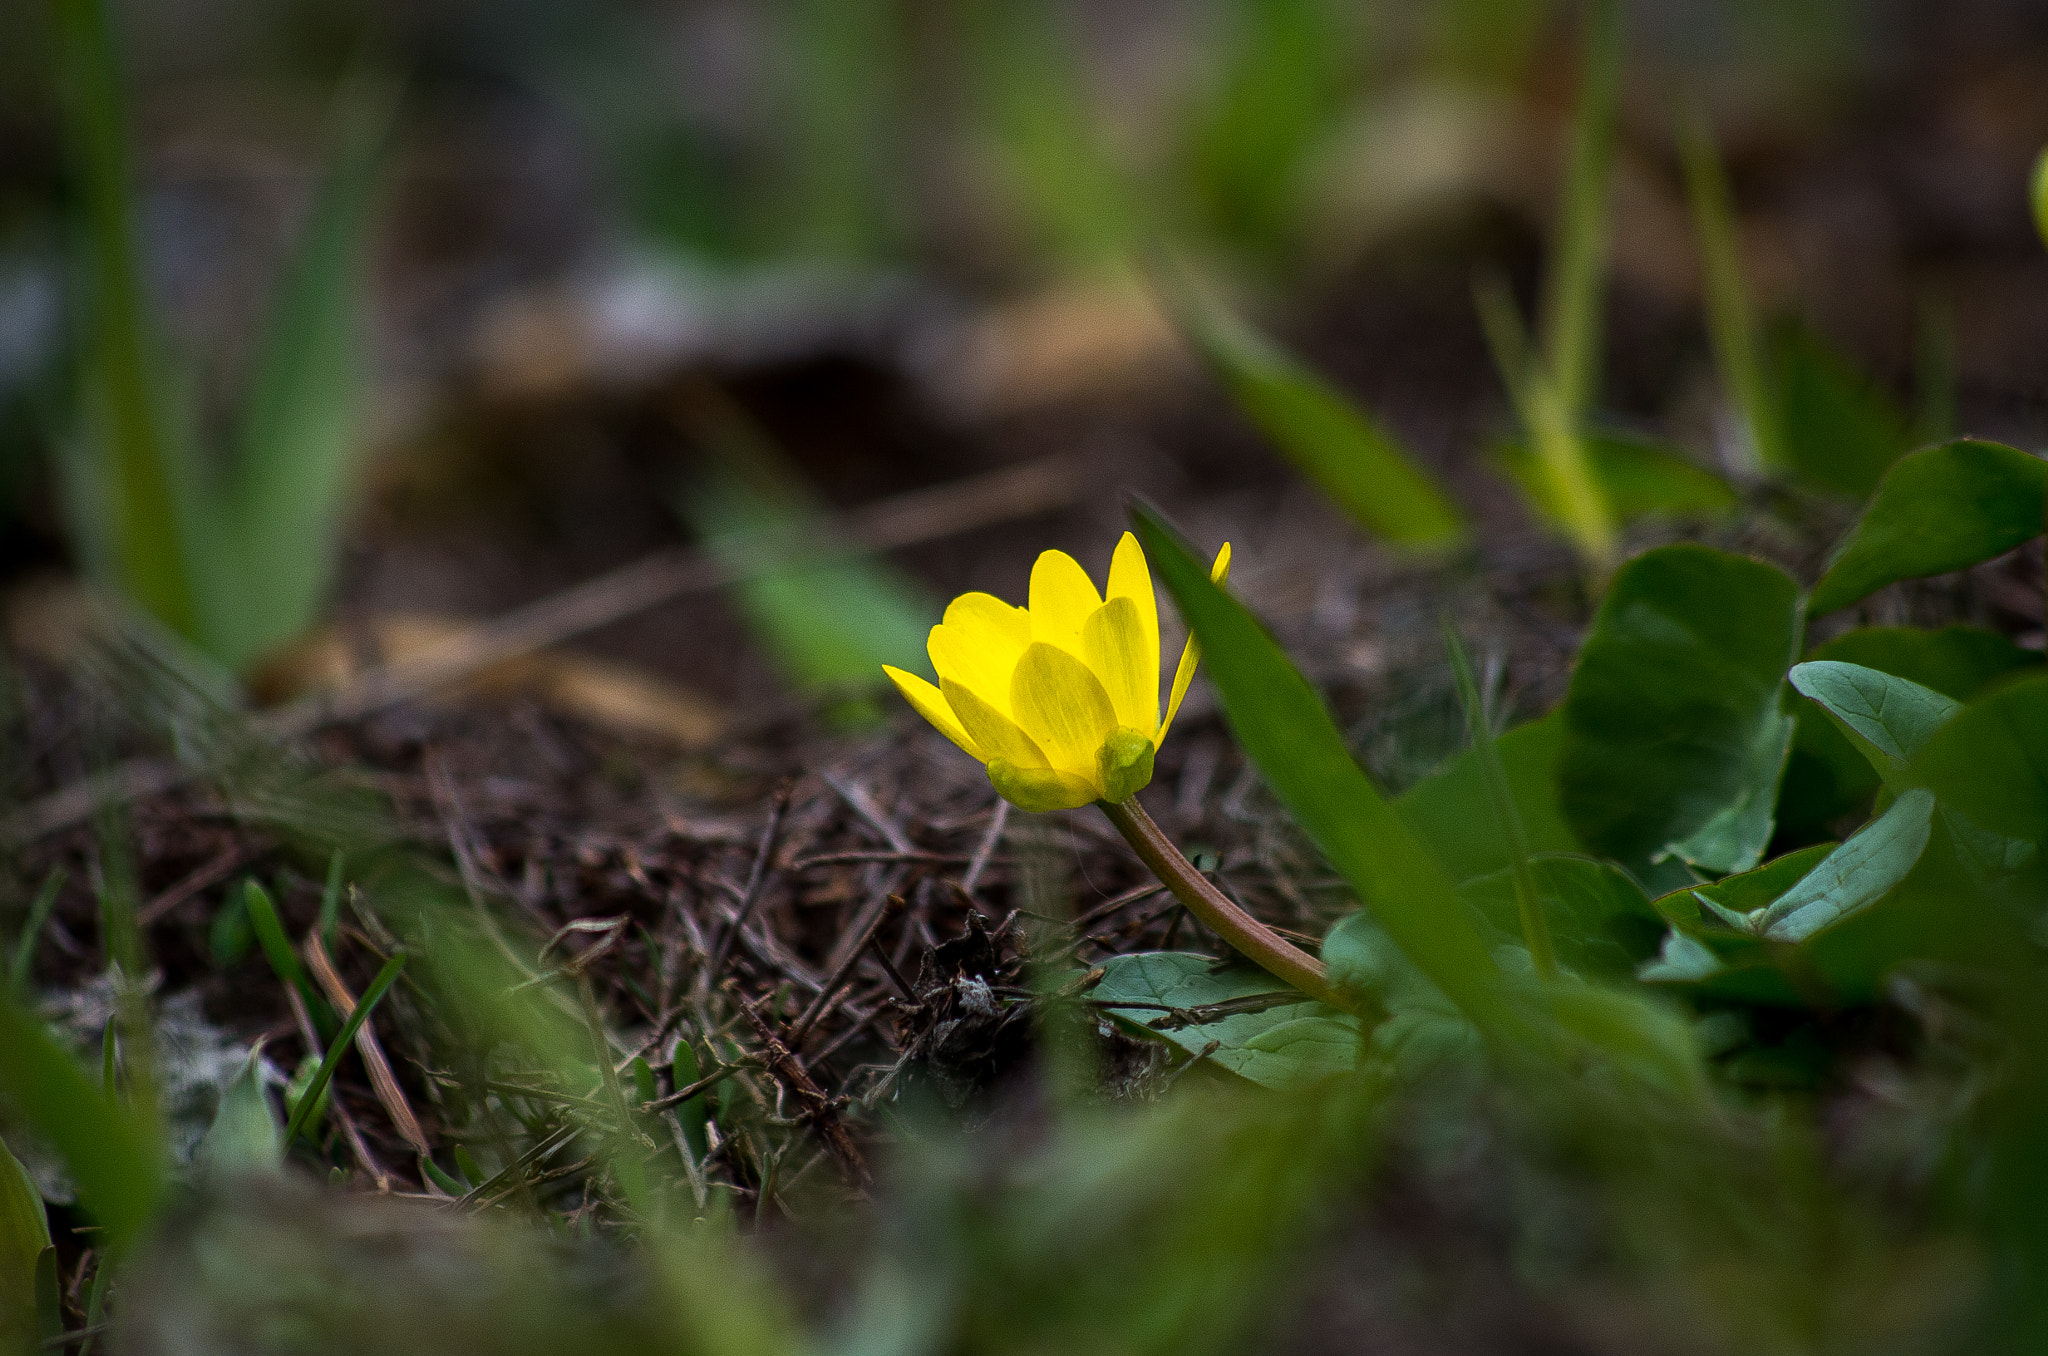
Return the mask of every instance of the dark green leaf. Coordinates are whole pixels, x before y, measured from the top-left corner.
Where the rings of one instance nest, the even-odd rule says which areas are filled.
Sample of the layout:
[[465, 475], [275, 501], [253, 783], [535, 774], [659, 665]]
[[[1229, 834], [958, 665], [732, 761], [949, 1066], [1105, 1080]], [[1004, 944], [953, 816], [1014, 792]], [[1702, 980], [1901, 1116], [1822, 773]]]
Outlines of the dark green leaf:
[[[1560, 964], [1583, 976], [1625, 977], [1655, 951], [1664, 926], [1641, 889], [1627, 874], [1612, 865], [1581, 856], [1535, 856], [1530, 862], [1537, 897], [1547, 918]], [[1520, 937], [1512, 872], [1503, 871], [1464, 882], [1458, 894], [1507, 939]]]
[[2048, 463], [2011, 447], [1986, 442], [1962, 440], [1905, 455], [1887, 472], [1874, 497], [1811, 593], [1810, 610], [1816, 616], [1850, 605], [1897, 580], [1948, 573], [1997, 556], [2042, 533]]
[[1798, 943], [1870, 906], [1905, 879], [1924, 851], [1931, 830], [1934, 796], [1920, 787], [1906, 792], [1882, 815], [1835, 849], [1787, 893], [1748, 920], [1751, 926], [1769, 940]]
[[1160, 952], [1116, 956], [1105, 963], [1105, 975], [1090, 994], [1131, 1027], [1167, 1040], [1198, 1057], [1215, 1041], [1219, 1046], [1206, 1057], [1253, 1082], [1277, 1089], [1295, 1088], [1355, 1066], [1363, 1043], [1359, 1020], [1322, 1004], [1291, 1002], [1188, 1025], [1174, 1023], [1168, 1008], [1183, 1013], [1272, 994], [1276, 988], [1272, 977], [1253, 967], [1220, 965], [1213, 957], [1183, 952]]
[[2002, 687], [1959, 712], [1928, 743], [1909, 772], [1911, 782], [1932, 790], [1944, 808], [1963, 814], [1976, 827], [2038, 848], [2048, 837], [2048, 677], [2036, 677]]
[[[1583, 439], [1594, 478], [1598, 481], [1612, 513], [1623, 522], [1656, 515], [1694, 517], [1724, 514], [1739, 504], [1739, 498], [1724, 480], [1675, 449], [1623, 436], [1595, 434]], [[1529, 499], [1551, 522], [1563, 526], [1569, 518], [1556, 498], [1555, 481], [1524, 446], [1506, 443], [1497, 452], [1504, 467]]]
[[1187, 289], [1176, 300], [1178, 313], [1193, 342], [1219, 372], [1245, 416], [1367, 529], [1393, 543], [1431, 550], [1449, 547], [1464, 538], [1465, 519], [1435, 480], [1357, 405], [1264, 336], [1218, 306]]
[[1384, 1016], [1371, 1030], [1369, 1054], [1408, 1078], [1445, 1065], [1470, 1065], [1484, 1051], [1477, 1029], [1363, 909], [1337, 921], [1327, 932], [1321, 951], [1332, 984], [1362, 1010], [1383, 1012]]
[[[1457, 881], [1501, 870], [1509, 865], [1508, 847], [1490, 812], [1484, 778], [1475, 755], [1469, 749], [1397, 798], [1395, 804], [1418, 836]], [[1558, 711], [1500, 734], [1494, 742], [1531, 852], [1577, 852], [1581, 846], [1564, 820], [1557, 800], [1556, 765], [1566, 737], [1563, 713]]]
[[1619, 571], [1581, 652], [1564, 707], [1568, 733], [1559, 761], [1560, 796], [1565, 817], [1584, 844], [1633, 866], [1671, 855], [1714, 872], [1742, 871], [1755, 864], [1772, 835], [1772, 809], [1792, 727], [1781, 703], [1784, 675], [1797, 652], [1801, 627], [1796, 585], [1773, 566], [1694, 545], [1653, 549]]
[[1790, 681], [1801, 694], [1818, 704], [1888, 783], [1896, 782], [1934, 733], [1962, 707], [1959, 702], [1909, 680], [1855, 664], [1826, 660], [1799, 664], [1790, 669]]
[[1483, 938], [1443, 869], [1356, 763], [1323, 703], [1272, 638], [1244, 607], [1208, 579], [1207, 568], [1149, 511], [1139, 509], [1133, 518], [1145, 548], [1201, 643], [1206, 664], [1240, 744], [1276, 793], [1389, 933], [1430, 979], [1482, 1028], [1498, 1028], [1514, 1020]]
[[1859, 374], [1804, 327], [1794, 327], [1778, 341], [1776, 356], [1777, 391], [1784, 452], [1788, 468], [1819, 485], [1859, 499], [1868, 495], [1889, 468], [1909, 447], [1910, 430], [1906, 414], [1881, 387]]

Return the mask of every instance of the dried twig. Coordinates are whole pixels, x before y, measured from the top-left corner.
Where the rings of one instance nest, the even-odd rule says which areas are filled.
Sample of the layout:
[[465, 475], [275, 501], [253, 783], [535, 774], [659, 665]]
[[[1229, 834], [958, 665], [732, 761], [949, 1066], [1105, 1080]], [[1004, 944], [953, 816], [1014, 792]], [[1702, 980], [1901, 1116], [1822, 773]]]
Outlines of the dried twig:
[[864, 951], [868, 949], [883, 922], [906, 907], [901, 895], [889, 894], [884, 897], [884, 908], [871, 911], [862, 931], [850, 945], [843, 947], [844, 957], [826, 979], [824, 986], [791, 1030], [788, 1043], [792, 1049], [800, 1049], [813, 1027], [826, 1013], [833, 998], [838, 994]]
[[872, 1184], [872, 1175], [839, 1114], [838, 1104], [826, 1095], [759, 1010], [766, 1000], [739, 1003], [742, 1011], [763, 1046], [766, 1068], [803, 1104], [802, 1118], [816, 1129], [849, 1181], [862, 1188]]
[[[355, 1044], [367, 1070], [374, 1091], [399, 1135], [421, 1156], [431, 1156], [431, 1146], [394, 1075], [371, 1022], [366, 1021], [355, 1036]], [[354, 1012], [356, 1000], [334, 966], [316, 930], [307, 936], [303, 950], [317, 983], [344, 1021]]]

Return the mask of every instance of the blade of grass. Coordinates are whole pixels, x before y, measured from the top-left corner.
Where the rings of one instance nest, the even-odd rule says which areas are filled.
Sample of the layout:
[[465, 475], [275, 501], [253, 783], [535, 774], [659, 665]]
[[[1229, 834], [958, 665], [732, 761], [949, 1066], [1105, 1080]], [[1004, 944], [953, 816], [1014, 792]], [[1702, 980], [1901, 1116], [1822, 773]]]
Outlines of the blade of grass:
[[1687, 109], [1681, 116], [1679, 145], [1701, 260], [1709, 335], [1719, 373], [1728, 396], [1747, 429], [1760, 470], [1783, 470], [1786, 458], [1775, 399], [1765, 375], [1751, 298], [1744, 282], [1732, 195], [1708, 123], [1697, 109]]
[[1252, 614], [1209, 578], [1207, 569], [1153, 509], [1136, 505], [1131, 517], [1148, 554], [1202, 644], [1204, 657], [1236, 737], [1264, 778], [1392, 937], [1434, 983], [1483, 1030], [1501, 1034], [1521, 1026], [1479, 929], [1458, 898], [1448, 876], [1351, 755], [1324, 703]]
[[26, 990], [41, 935], [53, 911], [67, 877], [66, 869], [57, 865], [47, 874], [31, 906], [9, 962], [8, 975], [8, 991], [18, 995]]
[[1442, 618], [1442, 629], [1469, 729], [1474, 757], [1479, 766], [1497, 827], [1507, 847], [1521, 929], [1539, 975], [1547, 980], [1557, 976], [1555, 951], [1537, 891], [1524, 828], [1464, 647], [1447, 616]]
[[318, 1069], [294, 1107], [281, 1142], [289, 1148], [303, 1128], [327, 1087], [341, 1058], [371, 1013], [396, 981], [407, 962], [403, 952], [392, 955], [368, 987], [338, 1034], [331, 1041]]
[[197, 637], [201, 621], [191, 574], [181, 508], [192, 487], [179, 485], [168, 416], [154, 371], [143, 279], [136, 239], [133, 183], [114, 36], [104, 0], [53, 0], [54, 30], [70, 165], [82, 206], [87, 295], [83, 318], [87, 338], [86, 387], [79, 417], [92, 431], [78, 454], [90, 463], [74, 479], [92, 483], [92, 493], [74, 483], [78, 513], [102, 512], [108, 521], [83, 524], [99, 537], [100, 553], [127, 596], [183, 636]]
[[1571, 156], [1545, 298], [1545, 359], [1567, 420], [1576, 427], [1593, 397], [1602, 351], [1602, 309], [1608, 241], [1607, 222], [1623, 53], [1623, 31], [1618, 0], [1589, 0], [1585, 13], [1584, 52], [1579, 98], [1573, 115]]
[[254, 878], [244, 881], [243, 897], [251, 927], [266, 958], [279, 979], [298, 991], [318, 1023], [323, 1035], [332, 1030], [333, 1022], [325, 1002], [306, 973], [278, 917], [271, 896]]

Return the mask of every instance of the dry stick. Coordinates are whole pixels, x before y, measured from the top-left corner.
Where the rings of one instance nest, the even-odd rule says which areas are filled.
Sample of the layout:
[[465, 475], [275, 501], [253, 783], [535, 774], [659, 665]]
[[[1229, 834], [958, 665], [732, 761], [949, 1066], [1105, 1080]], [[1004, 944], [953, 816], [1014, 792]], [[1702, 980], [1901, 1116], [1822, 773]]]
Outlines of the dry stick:
[[706, 989], [717, 980], [733, 941], [742, 931], [759, 898], [768, 866], [777, 847], [793, 791], [792, 783], [784, 782], [778, 788], [743, 891], [731, 923], [721, 932], [706, 962], [702, 982]]
[[234, 844], [213, 860], [197, 869], [145, 906], [136, 916], [137, 928], [147, 928], [190, 899], [224, 880], [253, 856], [246, 845]]
[[800, 1050], [810, 1031], [825, 1014], [832, 999], [836, 997], [862, 955], [868, 948], [883, 922], [902, 911], [907, 906], [901, 896], [893, 893], [884, 896], [884, 907], [872, 913], [858, 937], [846, 948], [844, 958], [830, 974], [817, 996], [791, 1029], [787, 1044], [794, 1050]]
[[[355, 1044], [367, 1070], [374, 1091], [401, 1138], [422, 1156], [431, 1156], [431, 1146], [396, 1079], [371, 1023], [366, 1021], [355, 1036]], [[306, 960], [324, 994], [345, 1021], [353, 1012], [357, 1001], [337, 971], [316, 931], [307, 936], [303, 949]]]
[[767, 1068], [804, 1106], [802, 1118], [815, 1127], [847, 1178], [857, 1186], [865, 1187], [872, 1182], [871, 1174], [838, 1113], [837, 1105], [825, 1094], [759, 1011], [765, 1000], [741, 1001], [739, 1006], [762, 1043]]
[[1281, 939], [1268, 925], [1253, 917], [1195, 870], [1133, 797], [1119, 803], [1097, 802], [1145, 863], [1188, 909], [1231, 947], [1272, 974], [1317, 1000], [1343, 1006], [1330, 988], [1321, 962]]
[[988, 829], [960, 883], [961, 890], [971, 896], [992, 857], [995, 847], [1002, 837], [1006, 826], [1011, 803], [999, 796], [996, 801], [995, 810]]
[[[694, 547], [670, 548], [462, 631], [408, 658], [380, 666], [338, 691], [314, 693], [248, 720], [247, 731], [261, 740], [288, 741], [434, 692], [499, 664], [557, 644], [679, 598], [744, 580], [770, 566], [775, 551], [750, 552], [751, 563], [723, 562]], [[885, 500], [846, 515], [834, 535], [854, 549], [879, 553], [1066, 506], [1094, 490], [1100, 467], [1076, 453], [1059, 455]], [[0, 822], [0, 843], [21, 844], [83, 820], [104, 803], [150, 797], [181, 785], [204, 772], [165, 759], [135, 758], [57, 790]], [[808, 524], [790, 531], [813, 542], [818, 525]]]
[[848, 782], [829, 771], [822, 774], [822, 779], [837, 794], [865, 821], [883, 837], [898, 859], [920, 857], [920, 853], [908, 839], [900, 827], [886, 817], [864, 788], [857, 784]]
[[[338, 1088], [332, 1088], [328, 1104], [360, 1166], [370, 1175], [380, 1194], [390, 1194], [392, 1187], [392, 1176], [370, 1149], [345, 1104]], [[283, 987], [300, 1034], [308, 1049], [317, 1058], [325, 1049], [302, 998], [294, 985], [287, 983]]]

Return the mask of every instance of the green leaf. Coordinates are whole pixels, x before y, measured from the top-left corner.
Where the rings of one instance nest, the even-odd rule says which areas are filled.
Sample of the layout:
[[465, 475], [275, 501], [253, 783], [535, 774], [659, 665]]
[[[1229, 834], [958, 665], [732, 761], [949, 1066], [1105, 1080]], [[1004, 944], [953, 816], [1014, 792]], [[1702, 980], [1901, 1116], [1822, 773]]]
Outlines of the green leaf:
[[[1583, 439], [1593, 477], [1599, 483], [1611, 512], [1622, 522], [1651, 516], [1698, 517], [1723, 515], [1739, 505], [1740, 499], [1725, 480], [1673, 448], [1624, 436], [1592, 434]], [[1530, 501], [1557, 527], [1568, 525], [1568, 507], [1559, 503], [1554, 479], [1524, 445], [1507, 442], [1496, 449], [1498, 460]]]
[[1652, 908], [1663, 918], [1685, 932], [1695, 934], [1720, 928], [1735, 928], [1746, 934], [1750, 931], [1744, 916], [1761, 909], [1790, 889], [1837, 847], [1835, 843], [1822, 843], [1781, 856], [1746, 872], [1727, 876], [1718, 881], [1674, 890], [1652, 901]]
[[1267, 782], [1403, 950], [1481, 1029], [1499, 1029], [1515, 1022], [1483, 936], [1459, 899], [1447, 874], [1351, 756], [1326, 707], [1272, 638], [1244, 607], [1208, 578], [1207, 569], [1148, 508], [1132, 513], [1141, 540], [1203, 648], [1203, 657], [1234, 733]]
[[[1664, 926], [1640, 887], [1627, 873], [1612, 865], [1577, 855], [1542, 855], [1530, 860], [1536, 895], [1546, 916], [1560, 964], [1581, 976], [1626, 977], [1655, 952]], [[1512, 871], [1502, 871], [1463, 882], [1458, 895], [1506, 938], [1519, 938], [1520, 930]]]
[[298, 1096], [282, 1138], [283, 1144], [288, 1147], [305, 1128], [318, 1107], [341, 1057], [377, 1005], [396, 981], [407, 960], [403, 952], [394, 954], [381, 968], [329, 1046], [314, 1075], [303, 1092]]
[[[1186, 952], [1160, 952], [1116, 956], [1105, 963], [1105, 974], [1090, 996], [1109, 1005], [1110, 1014], [1149, 1036], [1163, 1038], [1200, 1057], [1212, 1041], [1220, 1044], [1206, 1056], [1222, 1067], [1263, 1086], [1282, 1090], [1297, 1088], [1356, 1066], [1363, 1040], [1359, 1019], [1319, 1003], [1290, 1002], [1194, 1025], [1174, 1025], [1161, 1007], [1183, 1011], [1256, 999], [1275, 992], [1275, 981], [1260, 969], [1221, 965], [1212, 957]], [[1156, 1006], [1121, 1007], [1120, 1003]]]
[[1868, 495], [1889, 468], [1910, 446], [1911, 431], [1907, 415], [1884, 390], [1858, 373], [1804, 327], [1793, 327], [1780, 338], [1775, 356], [1781, 433], [1787, 467], [1818, 485], [1860, 499]]
[[51, 868], [32, 903], [8, 964], [7, 986], [10, 992], [21, 995], [27, 991], [37, 947], [66, 880], [66, 871], [60, 866]]
[[1700, 1108], [1710, 1103], [1711, 1095], [1702, 1055], [1690, 1025], [1665, 1004], [1639, 991], [1630, 992], [1589, 984], [1566, 983], [1545, 990], [1545, 1012], [1564, 1030], [1601, 1054], [1612, 1067], [1666, 1097]]
[[196, 1160], [208, 1173], [227, 1174], [274, 1171], [282, 1161], [280, 1130], [261, 1078], [261, 1051], [253, 1052], [246, 1064], [224, 1090], [213, 1121], [196, 1150]]
[[1966, 707], [1929, 740], [1910, 770], [1909, 781], [1932, 791], [1945, 809], [1960, 812], [1979, 828], [2038, 848], [2048, 837], [2048, 677], [2036, 677], [2002, 687]]
[[8, 995], [0, 994], [0, 1094], [22, 1121], [63, 1158], [87, 1209], [108, 1232], [110, 1245], [118, 1251], [152, 1221], [163, 1198], [162, 1156], [151, 1132], [138, 1118], [114, 1103], [56, 1040]]
[[46, 1256], [53, 1255], [46, 1209], [36, 1184], [4, 1142], [0, 1140], [0, 1351], [31, 1351], [34, 1339], [41, 1337], [38, 1310], [40, 1298], [39, 1271]]
[[1905, 455], [1886, 473], [1873, 498], [1812, 591], [1809, 610], [1816, 616], [1845, 607], [1898, 580], [1942, 574], [1999, 556], [2043, 532], [2044, 495], [2048, 495], [2048, 463], [2004, 444], [1962, 440]]
[[1962, 704], [1910, 680], [1850, 663], [1826, 660], [1797, 664], [1789, 672], [1790, 681], [1801, 694], [1818, 704], [1865, 756], [1888, 784], [1898, 782], [1908, 765], [1938, 729], [1960, 709]]
[[[1509, 866], [1509, 846], [1492, 815], [1484, 776], [1475, 753], [1468, 749], [1394, 801], [1411, 828], [1458, 882], [1497, 871]], [[1563, 818], [1556, 789], [1556, 766], [1567, 734], [1562, 710], [1504, 732], [1494, 742], [1531, 853], [1581, 851], [1581, 845]]]
[[1477, 1029], [1363, 909], [1337, 921], [1327, 932], [1321, 951], [1332, 985], [1364, 1010], [1378, 1009], [1386, 1015], [1372, 1029], [1369, 1045], [1370, 1055], [1408, 1078], [1441, 1066], [1469, 1065], [1484, 1051]]
[[1844, 842], [1785, 894], [1750, 919], [1750, 926], [1770, 941], [1798, 943], [1876, 903], [1905, 877], [1917, 863], [1930, 835], [1935, 799], [1922, 787], [1902, 794], [1884, 814]]
[[381, 159], [397, 102], [391, 88], [366, 83], [342, 94], [341, 136], [296, 253], [279, 287], [240, 419], [223, 506], [233, 546], [225, 567], [207, 581], [206, 636], [213, 656], [237, 670], [308, 628], [326, 598], [338, 538], [362, 448], [365, 390], [360, 331], [364, 323], [364, 248]]
[[1581, 652], [1564, 707], [1567, 731], [1558, 769], [1562, 808], [1575, 833], [1586, 845], [1631, 866], [1673, 856], [1714, 872], [1739, 872], [1755, 864], [1771, 837], [1773, 804], [1793, 725], [1781, 705], [1784, 674], [1797, 653], [1801, 624], [1796, 585], [1773, 566], [1690, 544], [1659, 548], [1633, 559], [1618, 573]]
[[1464, 539], [1465, 520], [1438, 482], [1351, 400], [1250, 326], [1188, 286], [1174, 298], [1177, 316], [1194, 344], [1220, 374], [1243, 414], [1306, 474], [1368, 530], [1392, 543], [1432, 551], [1449, 548]]

